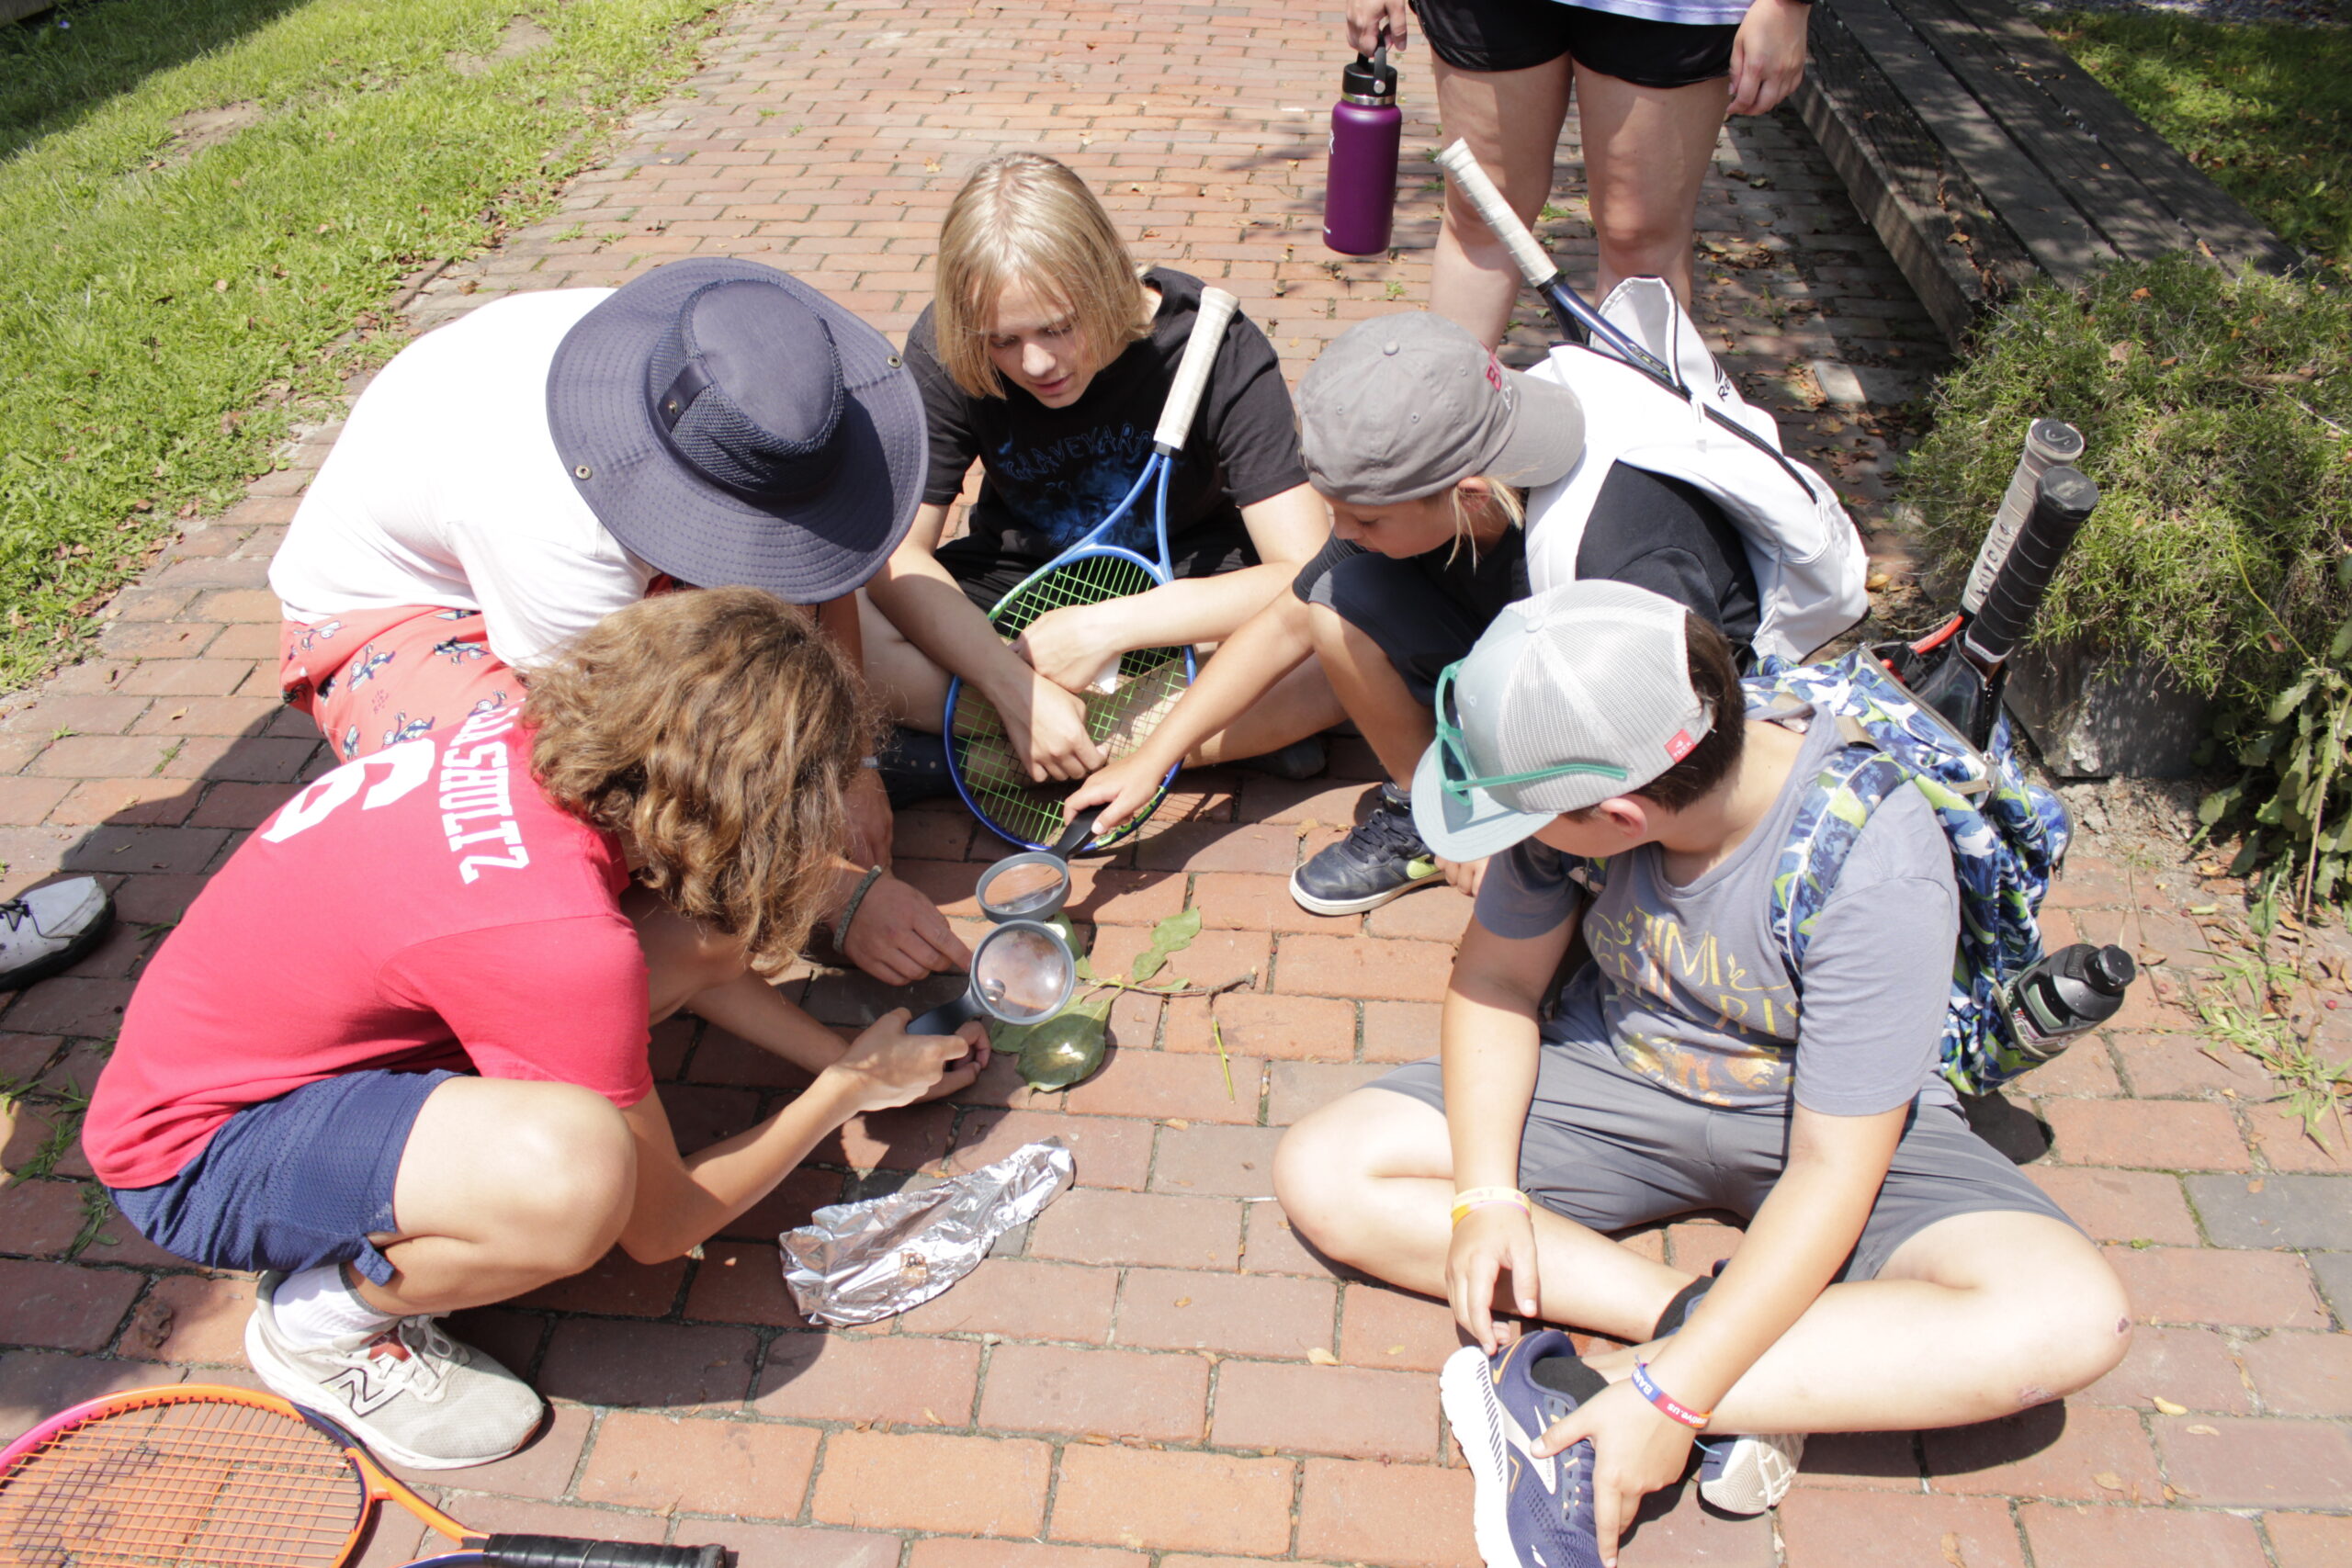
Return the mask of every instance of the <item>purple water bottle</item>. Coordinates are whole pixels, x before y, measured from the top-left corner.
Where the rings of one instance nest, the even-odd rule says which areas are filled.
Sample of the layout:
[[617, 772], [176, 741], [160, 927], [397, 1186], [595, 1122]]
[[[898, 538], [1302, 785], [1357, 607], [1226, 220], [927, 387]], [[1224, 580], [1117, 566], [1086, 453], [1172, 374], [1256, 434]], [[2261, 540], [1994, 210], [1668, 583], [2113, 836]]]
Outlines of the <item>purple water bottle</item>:
[[1372, 255], [1386, 251], [1390, 241], [1403, 117], [1396, 102], [1397, 71], [1387, 63], [1385, 41], [1370, 58], [1360, 55], [1343, 70], [1341, 96], [1332, 108], [1324, 229], [1326, 246], [1344, 255]]

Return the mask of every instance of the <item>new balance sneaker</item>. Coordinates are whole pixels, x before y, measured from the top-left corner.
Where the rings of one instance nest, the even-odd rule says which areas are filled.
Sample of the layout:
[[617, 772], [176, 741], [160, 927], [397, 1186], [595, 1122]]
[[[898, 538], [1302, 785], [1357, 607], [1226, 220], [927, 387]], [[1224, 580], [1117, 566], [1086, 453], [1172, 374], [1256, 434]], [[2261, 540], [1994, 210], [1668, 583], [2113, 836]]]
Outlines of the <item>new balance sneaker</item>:
[[108, 895], [95, 877], [84, 875], [47, 884], [0, 902], [0, 989], [18, 989], [71, 965], [96, 945], [111, 926], [113, 911]]
[[1440, 877], [1437, 861], [1413, 824], [1408, 795], [1392, 784], [1384, 784], [1374, 797], [1370, 814], [1344, 839], [1323, 849], [1295, 871], [1290, 885], [1295, 901], [1312, 913], [1333, 916], [1364, 912]]
[[[1699, 1453], [1698, 1489], [1702, 1501], [1726, 1513], [1746, 1516], [1762, 1514], [1778, 1506], [1793, 1484], [1805, 1444], [1803, 1434], [1730, 1434], [1701, 1437], [1695, 1444]], [[1653, 1338], [1663, 1338], [1679, 1329], [1715, 1280], [1713, 1274], [1693, 1280], [1671, 1300], [1654, 1331]]]
[[1475, 1480], [1474, 1525], [1476, 1541], [1486, 1568], [1600, 1568], [1592, 1485], [1594, 1461], [1590, 1442], [1580, 1442], [1550, 1458], [1535, 1456], [1532, 1446], [1542, 1434], [1606, 1386], [1604, 1379], [1577, 1358], [1567, 1334], [1550, 1328], [1523, 1337], [1490, 1359], [1474, 1345], [1455, 1351], [1441, 1371], [1442, 1404]]
[[492, 1359], [450, 1337], [429, 1316], [408, 1317], [380, 1331], [347, 1336], [317, 1349], [294, 1346], [278, 1328], [271, 1298], [283, 1274], [263, 1273], [244, 1338], [249, 1363], [271, 1390], [342, 1425], [377, 1454], [417, 1469], [452, 1469], [485, 1463], [511, 1454], [530, 1438], [546, 1409], [534, 1391]]

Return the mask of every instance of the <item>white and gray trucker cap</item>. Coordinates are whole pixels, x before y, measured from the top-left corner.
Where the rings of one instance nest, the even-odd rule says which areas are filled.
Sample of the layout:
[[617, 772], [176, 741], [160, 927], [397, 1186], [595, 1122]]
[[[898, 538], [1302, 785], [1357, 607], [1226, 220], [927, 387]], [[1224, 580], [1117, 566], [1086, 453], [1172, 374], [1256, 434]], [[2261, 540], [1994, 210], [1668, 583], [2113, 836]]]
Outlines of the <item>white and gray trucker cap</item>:
[[1610, 580], [1573, 581], [1506, 606], [1465, 658], [1448, 669], [1438, 686], [1438, 739], [1421, 759], [1411, 790], [1415, 825], [1434, 852], [1450, 860], [1475, 860], [1498, 852], [1532, 835], [1555, 817], [1639, 790], [1689, 753], [1712, 728], [1713, 718], [1689, 682], [1685, 606], [1647, 590]]

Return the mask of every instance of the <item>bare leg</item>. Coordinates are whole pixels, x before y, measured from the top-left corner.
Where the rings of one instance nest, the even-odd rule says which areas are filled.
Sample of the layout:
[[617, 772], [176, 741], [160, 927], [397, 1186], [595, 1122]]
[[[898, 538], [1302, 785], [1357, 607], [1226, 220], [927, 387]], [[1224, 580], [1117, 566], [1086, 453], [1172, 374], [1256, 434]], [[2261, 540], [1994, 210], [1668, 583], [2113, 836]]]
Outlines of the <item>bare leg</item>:
[[[1397, 1285], [1443, 1299], [1451, 1229], [1448, 1215], [1454, 1191], [1451, 1148], [1443, 1113], [1417, 1100], [1382, 1089], [1363, 1089], [1322, 1108], [1295, 1125], [1279, 1145], [1273, 1169], [1277, 1194], [1296, 1230], [1327, 1254]], [[1538, 1207], [1533, 1216], [1540, 1262], [1539, 1299], [1545, 1317], [1631, 1340], [1644, 1338], [1690, 1276], [1655, 1262], [1587, 1228]], [[1513, 1312], [1509, 1292], [1500, 1292], [1500, 1310]]]
[[[502, 1301], [592, 1267], [616, 1241], [636, 1196], [636, 1145], [618, 1111], [601, 1095], [571, 1084], [458, 1077], [431, 1093], [412, 1129], [395, 1183], [394, 1208], [401, 1231], [374, 1238], [398, 1271], [388, 1287], [359, 1281], [360, 1296], [383, 1312], [441, 1313]], [[838, 1058], [845, 1048], [838, 1036], [795, 1007], [746, 966], [741, 944], [682, 917], [641, 887], [622, 896], [646, 959], [651, 1022], [687, 1008], [813, 1073]]]
[[[1718, 1403], [1715, 1425], [1720, 1430], [1816, 1432], [1929, 1428], [1988, 1420], [2061, 1397], [2095, 1381], [2119, 1363], [2130, 1344], [2129, 1304], [2119, 1280], [2081, 1233], [2047, 1216], [2021, 1212], [1987, 1212], [1943, 1219], [1904, 1243], [1876, 1280], [1831, 1286]], [[1622, 1379], [1646, 1347], [1595, 1359], [1596, 1369]]]
[[941, 731], [949, 678], [946, 672], [900, 633], [860, 589], [857, 594], [867, 683], [876, 700], [889, 719], [911, 728], [933, 734]]
[[1321, 732], [1345, 720], [1348, 716], [1317, 659], [1311, 658], [1293, 671], [1225, 729], [1206, 739], [1185, 761], [1187, 766], [1209, 766], [1263, 755], [1293, 742]]
[[448, 1312], [501, 1301], [592, 1267], [616, 1241], [631, 1208], [636, 1180], [635, 1147], [617, 1108], [592, 1090], [567, 1084], [459, 1077], [443, 1083], [428, 1097], [411, 1132], [394, 1186], [394, 1208], [402, 1227], [400, 1240], [376, 1239], [397, 1271], [388, 1286], [359, 1281], [358, 1292], [372, 1307], [401, 1315]]
[[1308, 606], [1315, 646], [1322, 670], [1339, 701], [1399, 789], [1408, 788], [1416, 767], [1436, 734], [1430, 710], [1414, 696], [1386, 656], [1369, 636], [1324, 605]]
[[1664, 276], [1688, 308], [1692, 288], [1692, 240], [1697, 201], [1725, 114], [1730, 91], [1727, 78], [1668, 89], [1639, 86], [1578, 66], [1575, 79], [1590, 206], [1600, 251], [1596, 299], [1627, 276]]
[[[1996, 1211], [1946, 1218], [1905, 1242], [1875, 1280], [1831, 1286], [1717, 1404], [1715, 1427], [1723, 1432], [1894, 1430], [1962, 1424], [2009, 1414], [2086, 1386], [2115, 1366], [2129, 1345], [2128, 1302], [2097, 1248], [2072, 1228], [2040, 1214]], [[1297, 1231], [1330, 1256], [1405, 1287], [1442, 1298], [1452, 1194], [1451, 1153], [1443, 1114], [1408, 1097], [1366, 1088], [1302, 1119], [1277, 1148], [1275, 1188]], [[1541, 1208], [1534, 1214], [1544, 1316], [1631, 1341], [1644, 1338], [1687, 1277]], [[1619, 1380], [1653, 1345], [1595, 1358], [1595, 1368]]]
[[[1463, 138], [1516, 212], [1532, 224], [1552, 189], [1555, 153], [1571, 96], [1570, 60], [1566, 57], [1521, 71], [1485, 73], [1460, 71], [1432, 57], [1440, 118], [1448, 136]], [[1522, 278], [1500, 243], [1449, 182], [1432, 271], [1430, 310], [1463, 325], [1491, 347], [1500, 343]]]

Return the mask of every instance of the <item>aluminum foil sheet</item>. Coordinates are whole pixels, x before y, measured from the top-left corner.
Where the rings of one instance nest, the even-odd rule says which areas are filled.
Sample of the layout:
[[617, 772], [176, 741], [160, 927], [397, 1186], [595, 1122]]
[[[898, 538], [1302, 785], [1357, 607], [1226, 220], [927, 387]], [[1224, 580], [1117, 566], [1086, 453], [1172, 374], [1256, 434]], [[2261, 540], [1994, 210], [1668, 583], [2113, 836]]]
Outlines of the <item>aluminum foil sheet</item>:
[[978, 1265], [1002, 1234], [1035, 1218], [1074, 1178], [1074, 1158], [1057, 1137], [1026, 1145], [1001, 1160], [933, 1187], [817, 1209], [809, 1224], [781, 1235], [786, 1280], [802, 1314], [815, 1321], [838, 1325], [869, 1323], [910, 1310], [946, 1290]]

